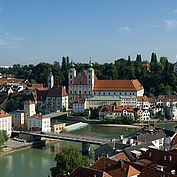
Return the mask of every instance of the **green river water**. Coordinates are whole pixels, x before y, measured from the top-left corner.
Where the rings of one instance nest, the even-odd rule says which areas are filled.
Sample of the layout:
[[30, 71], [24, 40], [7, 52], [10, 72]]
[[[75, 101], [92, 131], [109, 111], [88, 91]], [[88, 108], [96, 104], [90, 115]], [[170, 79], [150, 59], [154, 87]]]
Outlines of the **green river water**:
[[[26, 150], [21, 151], [1, 157], [0, 158], [0, 177], [46, 177], [51, 174], [50, 173], [50, 167], [55, 166], [55, 160], [54, 162], [55, 154], [61, 152], [63, 147], [71, 146], [71, 145], [79, 147], [80, 150], [81, 148], [81, 143], [63, 141], [56, 143], [50, 144], [45, 147], [41, 148], [33, 148]], [[120, 135], [127, 135], [135, 131], [137, 129], [131, 129], [115, 127], [105, 127], [98, 125], [92, 124], [90, 124], [85, 127], [71, 132], [72, 133], [85, 135], [110, 139], [113, 138], [119, 138]], [[172, 131], [174, 124], [170, 124], [168, 125], [160, 125], [160, 127], [166, 128]], [[93, 145], [91, 145], [91, 151], [90, 155], [92, 159], [93, 154], [93, 150], [99, 146]]]

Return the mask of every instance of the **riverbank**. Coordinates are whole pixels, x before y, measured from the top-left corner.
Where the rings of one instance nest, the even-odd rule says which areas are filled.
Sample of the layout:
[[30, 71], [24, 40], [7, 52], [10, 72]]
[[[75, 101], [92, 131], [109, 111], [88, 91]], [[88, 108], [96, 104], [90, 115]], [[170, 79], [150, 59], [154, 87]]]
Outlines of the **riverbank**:
[[136, 129], [140, 128], [139, 129], [143, 126], [137, 125], [132, 125], [118, 124], [100, 124], [100, 126], [113, 127], [117, 127], [130, 128], [138, 128]]
[[48, 139], [44, 139], [41, 141], [33, 142], [29, 142], [23, 143], [25, 142], [19, 142], [12, 139], [9, 139], [5, 144], [5, 148], [3, 148], [0, 152], [0, 157], [10, 154], [20, 151], [21, 151], [35, 147], [41, 147], [47, 144], [48, 144], [56, 142], [60, 142], [62, 140], [54, 140]]

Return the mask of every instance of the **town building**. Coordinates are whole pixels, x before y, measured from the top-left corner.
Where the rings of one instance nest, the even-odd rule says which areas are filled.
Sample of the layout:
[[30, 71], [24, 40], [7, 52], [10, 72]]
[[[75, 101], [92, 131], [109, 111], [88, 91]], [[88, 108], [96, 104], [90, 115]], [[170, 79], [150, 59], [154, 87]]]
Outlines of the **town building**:
[[75, 98], [88, 98], [93, 96], [93, 90], [95, 82], [97, 79], [96, 74], [95, 76], [94, 70], [92, 66], [91, 61], [87, 70], [83, 70], [83, 71], [77, 74], [75, 69], [73, 63], [71, 63], [71, 67], [68, 74], [68, 90], [69, 100], [69, 104], [72, 104]]
[[38, 114], [34, 115], [30, 117], [27, 118], [27, 130], [34, 131], [50, 132], [51, 132], [51, 128], [50, 117], [45, 116], [41, 114]]
[[124, 106], [129, 106], [130, 105], [134, 107], [135, 109], [137, 106], [137, 97], [135, 96], [120, 96], [121, 100], [121, 105]]
[[175, 100], [165, 100], [163, 103], [163, 107], [166, 117], [172, 119], [176, 121], [177, 119], [177, 99]]
[[139, 109], [137, 112], [138, 116], [139, 114], [139, 119], [141, 122], [145, 122], [150, 121], [150, 111], [147, 109]]
[[8, 136], [11, 136], [12, 130], [12, 116], [4, 111], [2, 109], [0, 112], [0, 130], [5, 130], [6, 131]]
[[96, 80], [93, 91], [95, 96], [105, 96], [105, 95], [109, 96], [113, 95], [118, 96], [143, 96], [144, 94], [144, 89], [143, 87], [137, 79], [133, 80]]
[[99, 111], [99, 119], [102, 120], [106, 118], [109, 118], [114, 119], [119, 116], [129, 116], [133, 118], [134, 118], [134, 108], [131, 106], [105, 106], [107, 107], [102, 107]]
[[55, 112], [59, 112], [57, 111], [63, 112], [68, 110], [68, 94], [66, 92], [65, 88], [62, 86], [56, 86], [48, 90], [46, 97], [46, 103], [45, 112], [48, 113]]
[[25, 115], [29, 117], [30, 116], [34, 116], [32, 115], [36, 114], [35, 107], [35, 102], [30, 100], [26, 101], [24, 103], [24, 109]]
[[147, 96], [137, 96], [137, 107], [136, 105], [137, 108], [148, 109], [150, 108], [150, 105], [149, 100]]
[[15, 110], [17, 111], [10, 112], [10, 113], [12, 117], [12, 127], [17, 128], [24, 128], [25, 118], [25, 114], [23, 110]]
[[51, 125], [51, 131], [54, 133], [59, 133], [66, 130], [66, 123], [55, 123]]
[[88, 109], [93, 108], [93, 109], [97, 108], [101, 106], [110, 106], [114, 105], [118, 106], [122, 105], [121, 98], [118, 96], [94, 96], [92, 97], [91, 97], [87, 99], [85, 99], [86, 101], [86, 109]]
[[71, 67], [68, 74], [68, 86], [69, 102], [70, 106], [73, 102], [75, 98], [89, 98], [93, 96], [143, 96], [144, 94], [144, 89], [143, 87], [137, 79], [133, 80], [98, 80], [96, 76], [93, 68], [91, 63], [91, 61], [87, 70], [83, 70], [81, 73], [77, 74], [75, 69], [73, 63], [71, 63]]
[[76, 113], [83, 113], [86, 108], [86, 106], [85, 99], [79, 98], [77, 99], [76, 97], [73, 103], [73, 112]]

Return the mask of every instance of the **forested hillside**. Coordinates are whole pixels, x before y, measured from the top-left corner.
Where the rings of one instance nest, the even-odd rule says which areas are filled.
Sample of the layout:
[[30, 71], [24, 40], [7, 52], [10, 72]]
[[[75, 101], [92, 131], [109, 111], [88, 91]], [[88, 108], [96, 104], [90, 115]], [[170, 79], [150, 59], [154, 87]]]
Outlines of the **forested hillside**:
[[[102, 80], [111, 79], [137, 79], [141, 82], [145, 89], [145, 94], [150, 96], [169, 93], [173, 91], [177, 91], [177, 75], [173, 71], [174, 63], [170, 63], [166, 57], [162, 57], [161, 56], [159, 60], [154, 52], [151, 56], [150, 62], [146, 60], [142, 60], [141, 55], [137, 55], [136, 60], [131, 60], [130, 56], [126, 59], [119, 59], [114, 61], [114, 63], [107, 63], [101, 64], [97, 63], [93, 63], [93, 66], [98, 79], [104, 79]], [[55, 85], [63, 85], [67, 86], [68, 80], [68, 72], [70, 65], [69, 57], [64, 57], [63, 56], [61, 66], [58, 60], [53, 63], [55, 64], [44, 63], [40, 63], [36, 65], [26, 65], [22, 66], [19, 64], [14, 64], [12, 68], [5, 70], [1, 68], [1, 73], [7, 72], [11, 74], [15, 74], [19, 78], [25, 78], [30, 80], [30, 82], [35, 83], [34, 82], [47, 84], [47, 77], [51, 70], [55, 78]], [[82, 70], [87, 69], [88, 64], [79, 63], [75, 63], [75, 67], [78, 73]], [[149, 64], [149, 70], [144, 64]]]

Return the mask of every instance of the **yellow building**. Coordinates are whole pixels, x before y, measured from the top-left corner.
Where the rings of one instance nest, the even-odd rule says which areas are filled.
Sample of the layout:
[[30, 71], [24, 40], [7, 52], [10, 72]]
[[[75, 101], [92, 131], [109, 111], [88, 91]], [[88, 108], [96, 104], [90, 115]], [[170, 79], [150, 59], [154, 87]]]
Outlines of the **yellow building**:
[[51, 127], [51, 131], [54, 133], [59, 133], [67, 128], [65, 128], [66, 124], [67, 123], [54, 123], [56, 124], [52, 124]]

